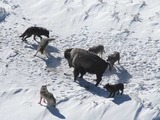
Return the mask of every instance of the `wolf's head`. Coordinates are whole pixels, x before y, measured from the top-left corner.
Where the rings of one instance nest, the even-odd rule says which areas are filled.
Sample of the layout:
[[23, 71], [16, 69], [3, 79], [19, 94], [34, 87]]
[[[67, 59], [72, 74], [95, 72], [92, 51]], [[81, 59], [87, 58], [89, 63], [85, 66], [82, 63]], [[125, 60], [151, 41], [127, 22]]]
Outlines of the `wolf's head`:
[[42, 85], [41, 90], [42, 91], [49, 91], [47, 89], [47, 85]]

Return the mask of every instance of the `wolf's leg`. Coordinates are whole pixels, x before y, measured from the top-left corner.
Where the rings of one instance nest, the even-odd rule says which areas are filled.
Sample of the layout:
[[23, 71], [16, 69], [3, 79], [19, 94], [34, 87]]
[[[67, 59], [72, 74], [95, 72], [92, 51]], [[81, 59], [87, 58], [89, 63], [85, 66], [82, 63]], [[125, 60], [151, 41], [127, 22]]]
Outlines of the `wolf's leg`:
[[39, 43], [36, 39], [36, 35], [34, 35], [33, 39], [38, 43]]
[[45, 99], [43, 99], [43, 102], [46, 103]]
[[23, 38], [23, 42], [24, 41], [28, 38], [32, 36], [33, 35], [27, 35], [27, 36]]
[[40, 99], [39, 104], [41, 104], [42, 98], [40, 95]]
[[117, 92], [117, 96], [119, 93], [119, 89]]
[[49, 55], [46, 49], [45, 48], [44, 52], [47, 57], [49, 57]]
[[41, 39], [42, 41], [42, 39], [41, 35], [36, 35]]
[[39, 51], [38, 49], [34, 56], [35, 57]]

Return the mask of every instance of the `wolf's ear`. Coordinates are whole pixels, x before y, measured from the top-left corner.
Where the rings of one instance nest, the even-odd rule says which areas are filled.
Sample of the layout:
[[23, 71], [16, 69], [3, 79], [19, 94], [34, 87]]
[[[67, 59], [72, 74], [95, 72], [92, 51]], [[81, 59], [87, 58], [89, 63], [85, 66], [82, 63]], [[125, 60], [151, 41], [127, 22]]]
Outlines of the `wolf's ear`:
[[42, 87], [47, 87], [47, 85], [42, 85]]

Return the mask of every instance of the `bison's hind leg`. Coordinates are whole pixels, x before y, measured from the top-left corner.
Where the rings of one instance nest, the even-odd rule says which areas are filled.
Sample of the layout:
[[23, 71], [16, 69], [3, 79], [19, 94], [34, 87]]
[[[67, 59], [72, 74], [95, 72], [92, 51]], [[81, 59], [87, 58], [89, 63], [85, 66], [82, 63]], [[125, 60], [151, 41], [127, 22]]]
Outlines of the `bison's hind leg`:
[[83, 77], [86, 73], [86, 71], [82, 68], [79, 70], [81, 75], [80, 78], [84, 78]]
[[119, 89], [117, 92], [117, 95], [119, 95]]
[[121, 90], [121, 96], [123, 94], [123, 90]]

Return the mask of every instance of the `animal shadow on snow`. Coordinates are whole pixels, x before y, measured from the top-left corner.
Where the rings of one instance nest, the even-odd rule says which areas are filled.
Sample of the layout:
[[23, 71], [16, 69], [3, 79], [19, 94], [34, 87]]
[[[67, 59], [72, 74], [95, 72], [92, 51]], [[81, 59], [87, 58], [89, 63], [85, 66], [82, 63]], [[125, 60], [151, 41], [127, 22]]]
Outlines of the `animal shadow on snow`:
[[[92, 93], [92, 94], [104, 97], [107, 99], [107, 95], [108, 97], [110, 93], [106, 90], [103, 88], [98, 87], [100, 86], [97, 87], [93, 84], [89, 82], [84, 79], [79, 78], [78, 81], [79, 81], [78, 84], [82, 87], [86, 88], [86, 90]], [[132, 98], [128, 95], [124, 94], [120, 95], [115, 95], [115, 96], [112, 101], [116, 104], [118, 104], [118, 105], [124, 102], [130, 101], [131, 99]]]
[[[47, 49], [47, 51], [48, 55], [47, 58], [48, 59], [37, 56], [35, 57], [38, 57], [44, 61], [45, 61], [47, 67], [50, 68], [55, 68], [60, 65], [60, 62], [61, 58], [60, 57], [56, 58], [49, 53], [54, 52], [58, 53], [60, 51], [58, 49], [52, 46], [50, 46], [48, 45], [46, 49]], [[38, 45], [34, 44], [30, 44], [26, 43], [29, 45], [24, 47], [32, 49], [37, 50]], [[40, 51], [39, 54], [41, 54]]]
[[[56, 48], [52, 46], [49, 45], [48, 44], [46, 49], [48, 53], [50, 53], [54, 52], [55, 53], [59, 53], [59, 50]], [[25, 48], [29, 48], [35, 50], [37, 50], [38, 46], [38, 44], [31, 44], [27, 42], [24, 42], [28, 45], [25, 46]]]
[[[50, 54], [49, 54], [49, 57], [46, 59], [46, 58], [39, 57], [40, 59], [42, 59], [43, 61], [45, 61], [47, 68], [56, 68], [57, 66], [60, 66], [60, 60], [62, 59], [60, 57], [56, 58]], [[37, 57], [38, 57], [38, 56]]]
[[115, 95], [114, 99], [113, 100], [114, 103], [118, 105], [124, 102], [130, 101], [131, 99], [132, 98], [128, 95], [124, 94], [120, 95]]
[[118, 83], [119, 82], [124, 83], [128, 83], [130, 79], [131, 77], [132, 79], [132, 76], [124, 67], [120, 65], [120, 67], [118, 66], [119, 67], [116, 66], [115, 68], [115, 65], [111, 72], [109, 71], [108, 70], [105, 74], [106, 76], [110, 76], [114, 74], [117, 75], [117, 76], [119, 79]]
[[51, 107], [47, 107], [47, 108], [51, 114], [61, 119], [65, 119], [65, 116], [61, 114], [59, 110], [57, 108]]
[[78, 84], [82, 87], [83, 87], [88, 91], [95, 95], [106, 97], [106, 90], [102, 88], [99, 86], [96, 87], [95, 84], [97, 82], [93, 81], [94, 83], [89, 82], [86, 80], [82, 78], [78, 78]]

